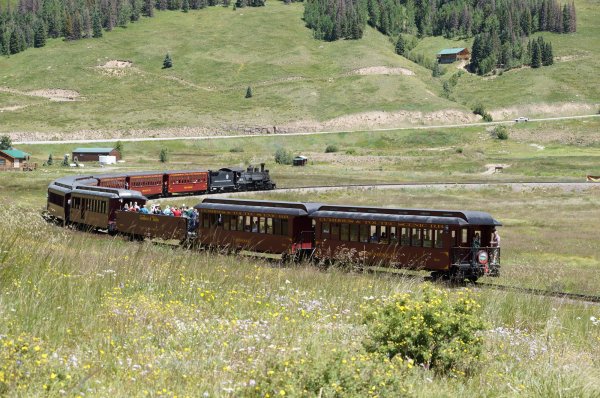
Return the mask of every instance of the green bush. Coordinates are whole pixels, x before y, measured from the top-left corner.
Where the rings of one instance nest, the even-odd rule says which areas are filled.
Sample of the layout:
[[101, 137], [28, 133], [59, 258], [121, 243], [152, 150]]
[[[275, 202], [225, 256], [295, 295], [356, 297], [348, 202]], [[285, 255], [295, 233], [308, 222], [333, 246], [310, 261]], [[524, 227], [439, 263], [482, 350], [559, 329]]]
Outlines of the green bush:
[[229, 152], [234, 153], [239, 153], [244, 152], [244, 148], [241, 146], [237, 146], [230, 149]]
[[358, 397], [371, 396], [390, 397], [399, 396], [399, 392], [409, 393], [413, 389], [408, 376], [416, 370], [412, 362], [403, 360], [398, 357], [391, 359], [382, 356], [376, 353], [367, 353], [361, 350], [331, 348], [327, 347], [317, 354], [307, 355], [296, 354], [283, 357], [275, 357], [267, 361], [265, 369], [259, 369], [245, 377], [250, 381], [240, 395], [247, 397], [280, 397], [284, 396], [297, 397]]
[[337, 145], [333, 144], [328, 144], [325, 150], [325, 153], [334, 153], [339, 151], [339, 149]]
[[469, 370], [478, 361], [482, 348], [483, 340], [480, 334], [485, 325], [479, 317], [480, 306], [467, 289], [451, 293], [424, 284], [422, 296], [418, 296], [414, 293], [396, 294], [390, 297], [371, 301], [364, 309], [364, 322], [367, 327], [367, 338], [363, 343], [367, 351], [380, 353], [391, 359], [397, 356], [406, 359], [411, 359], [429, 369], [460, 374]]
[[490, 116], [492, 115], [486, 112], [483, 116], [483, 120], [486, 122], [492, 122], [493, 120], [492, 116]]
[[483, 117], [486, 113], [485, 108], [482, 104], [476, 104], [473, 109], [473, 113], [479, 115]]
[[356, 155], [357, 153], [355, 149], [349, 149], [344, 152], [348, 155]]
[[507, 127], [502, 125], [499, 125], [494, 128], [493, 132], [496, 138], [500, 140], [507, 140], [509, 136]]
[[168, 153], [167, 149], [163, 148], [162, 150], [161, 148], [159, 155], [159, 159], [161, 163], [164, 163], [168, 161]]
[[280, 164], [291, 165], [293, 161], [293, 157], [292, 153], [282, 148], [278, 148], [280, 149], [277, 149], [274, 155], [276, 163]]

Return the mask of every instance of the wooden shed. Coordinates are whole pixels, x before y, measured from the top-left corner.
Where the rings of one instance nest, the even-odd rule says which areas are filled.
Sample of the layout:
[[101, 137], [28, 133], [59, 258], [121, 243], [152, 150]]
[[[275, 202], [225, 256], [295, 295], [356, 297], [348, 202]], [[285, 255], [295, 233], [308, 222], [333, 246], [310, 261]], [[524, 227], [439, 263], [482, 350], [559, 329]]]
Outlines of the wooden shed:
[[450, 63], [461, 60], [470, 60], [470, 51], [466, 48], [450, 48], [448, 49], [444, 49], [437, 53], [438, 62], [443, 64]]
[[119, 151], [114, 148], [78, 148], [72, 151], [72, 157], [73, 161], [76, 157], [79, 162], [99, 161], [101, 156], [115, 156], [117, 160], [121, 160], [121, 155]]
[[15, 149], [9, 149], [7, 150], [0, 150], [0, 170], [20, 170], [27, 169], [29, 163], [30, 155], [22, 151]]
[[293, 166], [304, 166], [307, 164], [308, 158], [304, 156], [296, 156], [293, 160]]

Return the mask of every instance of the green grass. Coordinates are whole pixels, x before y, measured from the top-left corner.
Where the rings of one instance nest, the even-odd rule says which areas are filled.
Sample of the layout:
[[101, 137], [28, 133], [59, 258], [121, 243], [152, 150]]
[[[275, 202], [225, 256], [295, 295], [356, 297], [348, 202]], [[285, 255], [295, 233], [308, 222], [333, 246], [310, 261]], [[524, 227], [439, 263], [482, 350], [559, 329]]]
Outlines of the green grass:
[[[0, 58], [0, 86], [24, 91], [53, 88], [77, 90], [82, 96], [81, 101], [62, 103], [15, 94], [0, 94], [0, 107], [36, 104], [22, 109], [3, 112], [0, 132], [67, 132], [93, 130], [109, 135], [117, 135], [129, 130], [193, 127], [230, 131], [242, 126], [280, 126], [292, 121], [315, 122], [367, 111], [417, 111], [426, 112], [453, 109], [469, 112], [473, 103], [481, 102], [490, 110], [525, 104], [547, 104], [548, 108], [532, 108], [530, 115], [544, 114], [593, 112], [600, 99], [595, 62], [600, 53], [595, 43], [600, 35], [594, 22], [599, 16], [597, 8], [587, 0], [577, 0], [579, 31], [573, 35], [550, 35], [557, 61], [554, 66], [537, 70], [521, 69], [490, 80], [470, 75], [463, 75], [454, 91], [455, 102], [441, 98], [441, 80], [432, 78], [429, 71], [393, 53], [393, 44], [384, 36], [368, 27], [362, 40], [327, 43], [314, 40], [301, 19], [303, 5], [274, 2], [263, 8], [229, 9], [217, 7], [187, 13], [175, 12], [157, 12], [156, 16], [107, 33], [102, 38], [70, 42], [50, 40], [45, 48], [28, 50], [13, 56]], [[416, 75], [366, 76], [349, 75], [354, 69], [371, 66], [403, 67], [413, 71]], [[107, 74], [97, 67], [116, 59], [133, 61], [133, 68], [124, 70], [122, 75]], [[441, 38], [427, 38], [416, 49], [435, 54], [439, 47], [458, 44]], [[162, 60], [168, 51], [173, 57], [174, 68], [162, 70]], [[564, 103], [582, 104], [588, 108], [556, 108]], [[247, 86], [253, 87], [253, 99], [244, 99]], [[574, 56], [570, 61], [557, 58]]]

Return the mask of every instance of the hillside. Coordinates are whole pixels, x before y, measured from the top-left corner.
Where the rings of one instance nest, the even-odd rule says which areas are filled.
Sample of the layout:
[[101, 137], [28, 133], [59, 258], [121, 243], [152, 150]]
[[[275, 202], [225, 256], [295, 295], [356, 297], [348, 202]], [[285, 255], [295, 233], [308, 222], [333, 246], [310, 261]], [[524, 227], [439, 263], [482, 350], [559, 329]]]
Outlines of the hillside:
[[[272, 2], [260, 9], [237, 9], [217, 7], [186, 13], [166, 11], [105, 34], [103, 38], [67, 42], [51, 39], [43, 49], [32, 49], [0, 60], [0, 132], [7, 132], [18, 138], [65, 136], [123, 135], [132, 130], [165, 130], [177, 134], [197, 134], [206, 131], [274, 130], [335, 130], [429, 123], [459, 123], [477, 120], [469, 111], [473, 103], [482, 102], [497, 117], [512, 117], [526, 103], [528, 115], [595, 113], [600, 96], [595, 60], [600, 50], [594, 44], [600, 35], [600, 28], [592, 24], [600, 12], [587, 0], [577, 2], [579, 31], [572, 35], [551, 36], [557, 61], [556, 65], [534, 71], [527, 68], [511, 71], [492, 79], [463, 74], [449, 100], [442, 97], [442, 83], [452, 72], [451, 67], [441, 79], [432, 79], [430, 71], [394, 54], [393, 45], [388, 38], [368, 27], [362, 40], [327, 43], [314, 40], [302, 20], [303, 5]], [[423, 51], [432, 52], [447, 41], [432, 37], [419, 44]], [[174, 68], [162, 70], [162, 60], [168, 51], [173, 57]], [[250, 100], [243, 97], [249, 85], [255, 94]]]

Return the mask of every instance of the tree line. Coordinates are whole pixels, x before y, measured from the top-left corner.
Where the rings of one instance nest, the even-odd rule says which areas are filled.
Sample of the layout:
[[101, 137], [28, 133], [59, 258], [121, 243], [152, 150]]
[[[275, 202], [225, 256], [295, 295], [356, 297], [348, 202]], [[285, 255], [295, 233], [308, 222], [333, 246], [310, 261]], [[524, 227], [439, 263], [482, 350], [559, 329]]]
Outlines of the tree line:
[[409, 53], [411, 47], [403, 35], [414, 37], [441, 36], [448, 38], [474, 38], [472, 61], [472, 71], [484, 74], [499, 66], [507, 69], [525, 64], [531, 64], [531, 54], [527, 48], [527, 37], [533, 33], [543, 31], [559, 33], [569, 33], [577, 31], [577, 20], [574, 2], [560, 5], [557, 0], [306, 0], [304, 17], [307, 26], [313, 29], [316, 38], [330, 41], [340, 39], [356, 39], [361, 37], [367, 23], [392, 38], [397, 38], [396, 52], [414, 60], [415, 55]]
[[[152, 17], [155, 10], [181, 10], [185, 12], [191, 9], [201, 9], [206, 7], [222, 5], [228, 7], [232, 0], [20, 0], [16, 7], [11, 8], [9, 3], [4, 8], [0, 3], [0, 55], [16, 54], [30, 47], [43, 47], [46, 43], [47, 38], [63, 38], [67, 40], [77, 40], [83, 38], [97, 38], [102, 37], [103, 31], [109, 31], [118, 26], [123, 27], [129, 23], [138, 21], [142, 17]], [[240, 7], [251, 6], [256, 7], [265, 5], [265, 0], [236, 0], [235, 6]]]

